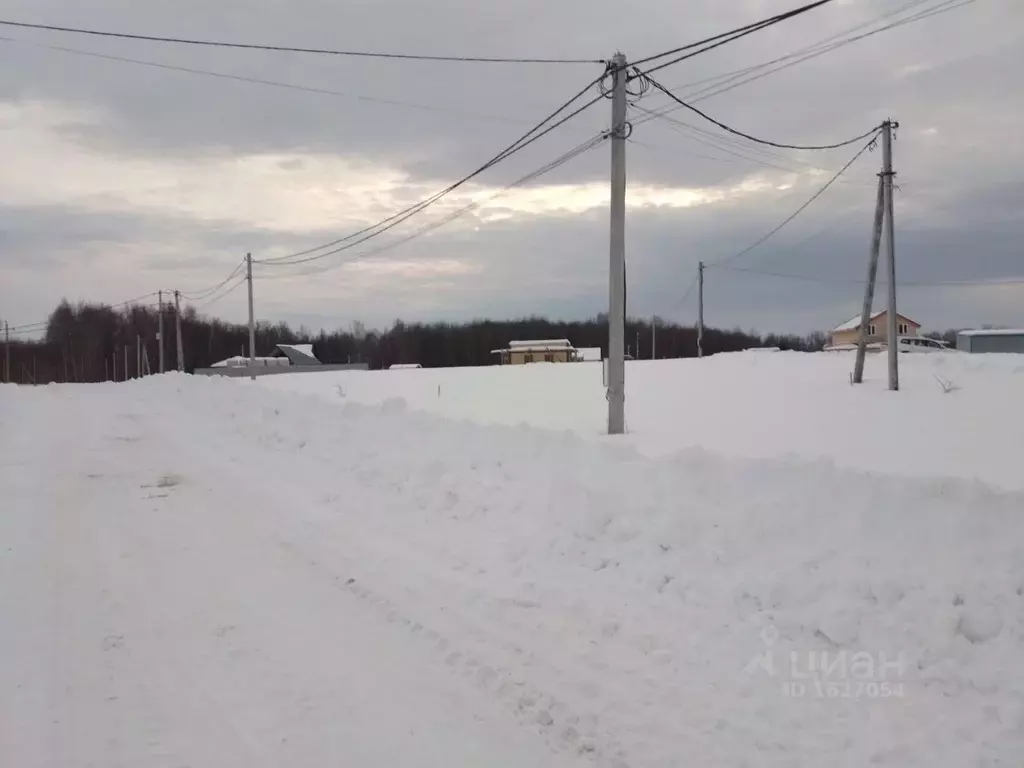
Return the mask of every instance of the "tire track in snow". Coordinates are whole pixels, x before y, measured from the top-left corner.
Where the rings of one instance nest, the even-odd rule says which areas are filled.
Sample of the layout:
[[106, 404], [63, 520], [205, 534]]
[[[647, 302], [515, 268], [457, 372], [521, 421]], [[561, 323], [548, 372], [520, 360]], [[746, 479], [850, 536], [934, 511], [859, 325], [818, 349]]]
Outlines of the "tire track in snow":
[[[537, 660], [532, 675], [491, 658], [495, 650], [508, 643], [448, 601], [440, 609], [452, 629], [446, 630], [430, 619], [430, 611], [420, 612], [413, 608], [429, 594], [442, 595], [452, 586], [438, 581], [411, 558], [402, 560], [403, 569], [416, 572], [417, 584], [397, 582], [380, 568], [368, 566], [383, 553], [363, 537], [337, 547], [324, 546], [327, 522], [337, 528], [338, 518], [334, 512], [324, 509], [304, 491], [303, 475], [320, 471], [319, 467], [309, 466], [303, 457], [284, 457], [278, 452], [261, 452], [259, 468], [251, 464], [231, 464], [230, 476], [219, 481], [241, 490], [256, 476], [277, 479], [270, 487], [260, 488], [260, 505], [244, 505], [245, 491], [236, 492], [236, 504], [258, 510], [275, 509], [259, 521], [264, 532], [297, 562], [320, 572], [330, 583], [371, 606], [384, 623], [394, 625], [430, 651], [438, 668], [448, 670], [496, 699], [523, 726], [540, 734], [554, 751], [575, 755], [603, 768], [629, 768], [628, 757], [597, 716], [574, 712], [564, 701], [534, 682], [538, 676], [561, 678], [565, 671]], [[178, 452], [202, 453], [213, 464], [218, 456], [233, 454], [234, 443], [223, 431], [215, 430], [198, 445], [193, 434], [180, 429], [188, 421], [174, 416], [160, 419], [153, 425], [160, 430], [162, 438], [177, 446]], [[296, 523], [302, 523], [310, 535], [300, 538], [295, 536]], [[470, 646], [457, 638], [471, 635], [482, 640]], [[591, 676], [582, 676], [576, 685], [594, 685]], [[301, 514], [288, 520], [286, 510], [301, 509]], [[251, 461], [255, 456], [249, 444], [246, 455]], [[245, 520], [250, 526], [257, 521], [250, 515]], [[406, 601], [396, 598], [405, 591]]]

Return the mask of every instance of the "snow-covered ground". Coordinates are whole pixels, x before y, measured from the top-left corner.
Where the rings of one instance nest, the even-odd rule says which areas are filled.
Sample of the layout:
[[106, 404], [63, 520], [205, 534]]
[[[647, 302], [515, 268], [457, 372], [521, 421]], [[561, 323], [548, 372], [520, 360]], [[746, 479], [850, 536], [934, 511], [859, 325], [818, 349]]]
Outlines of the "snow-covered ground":
[[[721, 455], [751, 458], [793, 457], [830, 460], [840, 466], [908, 476], [976, 478], [1004, 488], [1024, 489], [1020, 447], [1024, 445], [1024, 422], [1019, 405], [1024, 399], [1024, 355], [970, 355], [958, 353], [901, 356], [901, 393], [888, 393], [885, 356], [869, 355], [864, 385], [850, 386], [853, 354], [757, 352], [716, 355], [702, 359], [627, 362], [627, 436], [622, 440], [649, 456], [666, 455], [688, 447], [701, 447]], [[399, 397], [413, 409], [484, 424], [529, 425], [599, 438], [606, 429], [607, 407], [600, 363], [331, 373], [312, 376], [296, 374], [262, 378], [257, 383], [270, 389], [314, 394], [333, 402], [377, 404]], [[946, 394], [939, 379], [958, 388]]]
[[[886, 393], [877, 360], [866, 386], [851, 389], [836, 357], [754, 353], [691, 361], [630, 364], [627, 439], [602, 438], [603, 398], [598, 365], [282, 376], [251, 383], [170, 375], [127, 384], [0, 389], [0, 766], [517, 766], [946, 767], [1020, 765], [1024, 759], [1024, 485], [1019, 477], [1024, 363], [1008, 358], [918, 357], [904, 365], [904, 392]], [[944, 395], [933, 371], [961, 387]]]

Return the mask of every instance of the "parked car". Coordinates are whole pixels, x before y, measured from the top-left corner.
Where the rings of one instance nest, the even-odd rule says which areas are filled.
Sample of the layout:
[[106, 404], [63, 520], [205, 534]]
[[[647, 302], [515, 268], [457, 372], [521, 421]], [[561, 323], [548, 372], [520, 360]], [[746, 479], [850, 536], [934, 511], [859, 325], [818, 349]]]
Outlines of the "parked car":
[[949, 344], [940, 340], [924, 337], [900, 337], [898, 340], [898, 350], [902, 353], [933, 353], [938, 352], [951, 351]]

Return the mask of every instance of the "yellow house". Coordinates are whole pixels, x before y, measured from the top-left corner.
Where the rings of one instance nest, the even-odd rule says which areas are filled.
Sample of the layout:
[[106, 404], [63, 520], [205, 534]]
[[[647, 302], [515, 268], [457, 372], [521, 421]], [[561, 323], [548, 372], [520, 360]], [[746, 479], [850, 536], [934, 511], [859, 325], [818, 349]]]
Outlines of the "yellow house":
[[[858, 343], [861, 320], [860, 314], [831, 330], [831, 346], [853, 345]], [[888, 340], [887, 331], [887, 310], [881, 310], [870, 315], [868, 329], [868, 343], [884, 343]], [[918, 323], [902, 315], [897, 314], [897, 337], [916, 337], [921, 327]]]
[[552, 362], [557, 363], [574, 362], [578, 360], [578, 350], [566, 339], [551, 340], [510, 341], [508, 349], [492, 350], [491, 354], [500, 355], [500, 364], [510, 364], [514, 365], [541, 362]]

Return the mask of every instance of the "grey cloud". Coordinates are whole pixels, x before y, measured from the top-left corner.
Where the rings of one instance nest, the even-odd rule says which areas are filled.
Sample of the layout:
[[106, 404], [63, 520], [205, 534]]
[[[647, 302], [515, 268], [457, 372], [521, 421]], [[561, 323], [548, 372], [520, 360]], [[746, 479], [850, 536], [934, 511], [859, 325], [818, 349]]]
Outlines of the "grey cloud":
[[[98, 110], [102, 124], [64, 129], [83, 150], [163, 157], [304, 151], [354, 156], [404, 169], [417, 181], [452, 181], [505, 145], [599, 71], [599, 67], [493, 67], [391, 63], [157, 46], [6, 30], [11, 37], [376, 97], [436, 105], [436, 113], [109, 62], [0, 42], [0, 100], [43, 99]], [[985, 2], [858, 43], [700, 103], [715, 116], [767, 138], [809, 142], [846, 137], [892, 114], [904, 124], [897, 146], [900, 275], [925, 280], [1016, 277], [1024, 225], [1019, 223], [1024, 157], [1015, 138], [1022, 106], [1011, 98], [1022, 60], [1020, 7]], [[194, 0], [159, 6], [98, 0], [86, 8], [69, 0], [6, 0], [4, 17], [175, 35], [385, 50], [526, 55], [606, 56], [620, 47], [636, 58], [792, 6], [791, 1], [651, 3], [641, 13], [603, 2], [521, 2], [487, 9], [459, 0], [413, 5], [405, 3], [317, 4], [305, 14], [266, 0], [214, 5]], [[460, 318], [531, 313], [571, 316], [599, 312], [606, 302], [607, 220], [603, 211], [578, 216], [518, 218], [473, 232], [444, 230], [394, 251], [394, 258], [458, 258], [481, 265], [480, 273], [374, 287], [374, 293], [310, 307], [298, 281], [267, 282], [260, 301], [273, 317], [301, 318], [330, 327], [358, 317], [378, 325], [400, 316]], [[21, 313], [46, 314], [56, 273], [67, 279], [69, 262], [87, 266], [115, 242], [125, 262], [112, 290], [139, 294], [137, 276], [186, 274], [200, 286], [216, 282], [231, 268], [229, 254], [305, 247], [310, 238], [147, 214], [90, 215], [74, 210], [11, 208], [0, 214], [1, 269], [17, 273]], [[629, 225], [630, 311], [692, 318], [692, 305], [678, 306], [699, 259], [713, 260], [741, 250], [792, 211], [815, 187], [804, 183], [791, 191], [689, 209], [631, 211]], [[737, 265], [840, 279], [861, 279], [879, 156], [876, 152], [775, 239]], [[815, 155], [702, 144], [658, 120], [638, 125], [628, 150], [630, 182], [682, 186], [729, 186], [756, 172], [781, 181], [786, 173], [759, 163], [802, 169], [801, 160], [836, 171], [853, 149]], [[826, 327], [857, 304], [857, 285], [792, 281], [721, 271], [709, 276], [709, 322], [799, 331]], [[672, 87], [777, 56], [891, 9], [893, 4], [872, 0], [831, 7], [657, 75]], [[929, 325], [1004, 321], [1006, 314], [982, 290], [908, 290], [900, 297]], [[608, 107], [603, 103], [486, 176], [500, 186], [606, 127]], [[605, 181], [609, 161], [605, 145], [551, 174], [550, 182]], [[240, 317], [239, 293], [212, 308]], [[668, 102], [652, 93], [639, 104], [650, 109]], [[673, 115], [708, 129], [697, 117], [681, 111]], [[820, 237], [791, 248], [825, 227]], [[146, 245], [160, 242], [157, 257]]]

